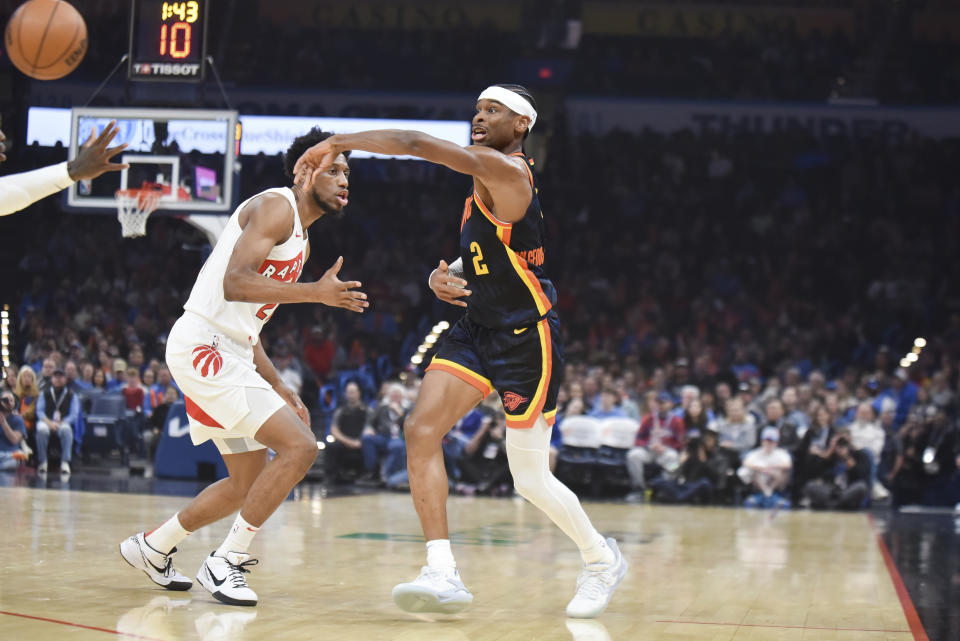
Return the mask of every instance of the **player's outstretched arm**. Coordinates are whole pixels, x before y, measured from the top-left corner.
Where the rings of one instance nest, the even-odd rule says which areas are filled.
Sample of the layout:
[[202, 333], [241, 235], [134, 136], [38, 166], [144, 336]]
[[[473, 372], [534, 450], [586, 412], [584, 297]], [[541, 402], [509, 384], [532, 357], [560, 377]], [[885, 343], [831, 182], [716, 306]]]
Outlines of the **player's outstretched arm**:
[[258, 303], [320, 303], [361, 313], [368, 305], [366, 294], [357, 290], [362, 284], [358, 281], [342, 281], [337, 277], [343, 262], [342, 256], [318, 281], [311, 283], [289, 283], [265, 277], [258, 271], [274, 246], [286, 241], [292, 232], [292, 221], [289, 202], [280, 195], [268, 194], [251, 201], [240, 215], [240, 221], [243, 231], [235, 246], [227, 267], [223, 283], [224, 296], [226, 300]]
[[482, 181], [504, 179], [517, 176], [526, 181], [526, 175], [520, 167], [506, 155], [488, 147], [476, 145], [465, 147], [414, 130], [374, 130], [349, 134], [335, 134], [307, 150], [296, 163], [295, 176], [304, 164], [314, 167], [315, 173], [325, 171], [342, 151], [358, 150], [391, 155], [412, 155], [435, 163], [444, 165], [455, 171], [473, 176]]
[[[124, 169], [129, 165], [109, 162], [112, 158], [126, 148], [126, 144], [108, 148], [109, 144], [117, 134], [116, 122], [111, 122], [97, 137], [93, 131], [81, 148], [77, 157], [73, 161], [61, 163], [40, 169], [7, 176], [0, 178], [0, 216], [14, 213], [44, 198], [70, 186], [74, 181], [95, 178], [107, 171], [116, 171]], [[3, 141], [5, 138], [0, 131], [0, 154], [5, 161]]]

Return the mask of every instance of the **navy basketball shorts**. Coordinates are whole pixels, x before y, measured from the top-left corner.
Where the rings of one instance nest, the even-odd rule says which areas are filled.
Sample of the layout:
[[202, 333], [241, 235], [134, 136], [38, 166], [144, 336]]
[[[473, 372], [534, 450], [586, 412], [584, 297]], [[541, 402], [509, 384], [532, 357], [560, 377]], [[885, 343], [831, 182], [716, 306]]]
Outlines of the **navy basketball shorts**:
[[557, 394], [563, 377], [564, 363], [559, 317], [551, 310], [541, 321], [525, 327], [493, 329], [478, 325], [465, 316], [456, 323], [442, 340], [437, 352], [427, 369], [447, 372], [466, 382], [478, 390], [485, 397], [495, 389], [500, 396], [505, 410], [507, 426], [513, 428], [531, 428], [542, 413], [549, 426], [555, 422]]

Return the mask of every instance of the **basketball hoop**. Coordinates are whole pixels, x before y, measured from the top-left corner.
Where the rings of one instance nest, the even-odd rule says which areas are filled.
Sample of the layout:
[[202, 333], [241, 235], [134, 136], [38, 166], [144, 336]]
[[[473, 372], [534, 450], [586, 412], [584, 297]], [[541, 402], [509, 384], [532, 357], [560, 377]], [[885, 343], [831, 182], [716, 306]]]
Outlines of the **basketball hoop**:
[[149, 217], [158, 207], [162, 193], [156, 190], [148, 189], [120, 189], [115, 194], [116, 203], [118, 214], [118, 219], [122, 228], [122, 236], [127, 239], [146, 236], [146, 224]]

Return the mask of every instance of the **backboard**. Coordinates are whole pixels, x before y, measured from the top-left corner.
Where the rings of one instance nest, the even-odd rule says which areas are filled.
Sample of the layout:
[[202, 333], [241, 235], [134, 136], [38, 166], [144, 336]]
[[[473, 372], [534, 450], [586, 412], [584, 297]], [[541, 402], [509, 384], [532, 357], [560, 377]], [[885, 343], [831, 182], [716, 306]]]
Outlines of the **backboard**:
[[75, 158], [79, 147], [93, 131], [99, 132], [112, 120], [116, 120], [119, 131], [112, 144], [129, 143], [119, 160], [130, 165], [129, 169], [105, 174], [93, 181], [79, 181], [69, 188], [67, 200], [70, 207], [97, 209], [116, 208], [115, 195], [116, 190], [148, 188], [162, 192], [158, 211], [200, 213], [228, 213], [233, 210], [235, 170], [239, 139], [237, 112], [222, 110], [162, 109], [148, 108], [84, 108], [71, 109], [71, 129], [69, 144], [69, 158]]

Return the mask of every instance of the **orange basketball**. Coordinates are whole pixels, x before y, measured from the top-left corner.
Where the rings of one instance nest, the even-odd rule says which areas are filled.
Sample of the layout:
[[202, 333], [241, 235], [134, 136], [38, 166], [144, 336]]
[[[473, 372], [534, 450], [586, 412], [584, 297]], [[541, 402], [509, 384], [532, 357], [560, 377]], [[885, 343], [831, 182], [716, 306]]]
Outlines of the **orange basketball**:
[[17, 9], [7, 25], [5, 36], [6, 53], [15, 66], [26, 75], [41, 80], [52, 80], [66, 76], [78, 66], [87, 51], [87, 31], [85, 23], [79, 12], [70, 3], [60, 0], [29, 0]]

